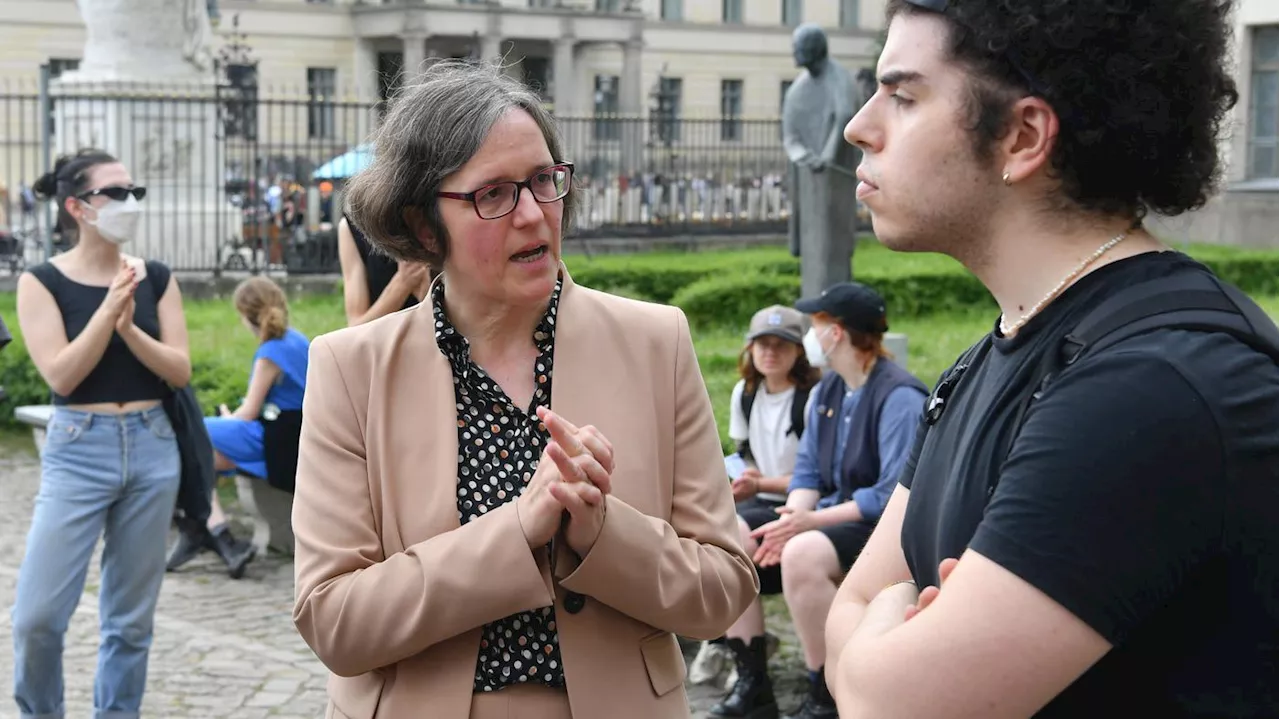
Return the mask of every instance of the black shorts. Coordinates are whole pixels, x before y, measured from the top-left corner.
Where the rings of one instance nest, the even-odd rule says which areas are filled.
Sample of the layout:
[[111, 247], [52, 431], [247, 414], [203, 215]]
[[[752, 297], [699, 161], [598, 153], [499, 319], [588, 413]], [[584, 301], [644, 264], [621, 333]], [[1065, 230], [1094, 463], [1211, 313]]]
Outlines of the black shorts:
[[[847, 573], [852, 566], [874, 529], [875, 524], [866, 522], [848, 522], [817, 529], [833, 543], [842, 572]], [[777, 518], [776, 508], [783, 505], [756, 498], [751, 498], [737, 503], [737, 512], [749, 526], [753, 530]], [[781, 565], [766, 568], [757, 567], [757, 572], [760, 579], [760, 594], [765, 596], [782, 593]]]

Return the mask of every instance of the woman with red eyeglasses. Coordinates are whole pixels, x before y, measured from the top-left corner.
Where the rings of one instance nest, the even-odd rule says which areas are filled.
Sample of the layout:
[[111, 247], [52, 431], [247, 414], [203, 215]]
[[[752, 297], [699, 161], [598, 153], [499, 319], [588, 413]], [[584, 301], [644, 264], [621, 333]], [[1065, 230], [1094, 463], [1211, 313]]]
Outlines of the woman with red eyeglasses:
[[561, 261], [562, 240], [578, 200], [560, 134], [538, 95], [494, 65], [446, 61], [435, 64], [399, 95], [375, 137], [374, 163], [351, 182], [347, 196], [350, 220], [393, 259], [426, 263], [440, 272], [418, 306], [314, 339], [311, 346], [293, 510], [296, 589], [294, 619], [301, 635], [330, 670], [330, 714], [355, 719], [425, 716], [452, 719], [599, 717], [645, 719], [689, 716], [678, 635], [705, 638], [720, 636], [755, 597], [758, 579], [740, 541], [716, 425], [684, 315], [676, 308], [625, 299], [577, 285]]
[[126, 167], [104, 151], [85, 150], [63, 159], [33, 187], [38, 194], [57, 201], [59, 228], [76, 243], [70, 250], [28, 270], [20, 277], [16, 294], [19, 322], [31, 359], [52, 390], [54, 407], [41, 457], [41, 481], [19, 577], [12, 615], [15, 657], [14, 695], [22, 717], [60, 716], [63, 709], [62, 638], [84, 588], [89, 563], [99, 538], [105, 536], [99, 594], [101, 634], [94, 698], [96, 716], [137, 717], [142, 702], [157, 599], [164, 573], [166, 540], [179, 486], [181, 464], [174, 429], [161, 402], [171, 388], [185, 387], [192, 376], [181, 291], [165, 264], [126, 255], [124, 249], [137, 233], [146, 189], [135, 185]]

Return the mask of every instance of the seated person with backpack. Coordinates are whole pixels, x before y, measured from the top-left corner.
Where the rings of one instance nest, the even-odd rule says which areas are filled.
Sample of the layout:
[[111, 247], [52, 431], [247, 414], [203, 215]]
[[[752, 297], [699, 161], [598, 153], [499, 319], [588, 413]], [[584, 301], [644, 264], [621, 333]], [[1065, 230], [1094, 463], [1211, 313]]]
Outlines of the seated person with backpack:
[[[205, 417], [205, 423], [214, 451], [214, 468], [218, 473], [237, 472], [265, 480], [277, 489], [292, 492], [296, 470], [302, 409], [309, 355], [309, 339], [289, 326], [287, 299], [282, 289], [270, 279], [258, 276], [244, 280], [235, 290], [233, 301], [243, 323], [261, 341], [254, 355], [246, 396], [238, 409], [232, 413], [224, 404], [219, 417]], [[173, 571], [207, 548], [217, 551], [227, 564], [231, 578], [240, 579], [255, 553], [253, 546], [232, 539], [215, 490], [207, 531], [200, 536], [183, 531], [169, 558], [167, 569]]]
[[[824, 678], [824, 629], [827, 613], [840, 582], [874, 529], [909, 453], [927, 394], [927, 387], [891, 359], [882, 342], [888, 328], [884, 300], [870, 287], [853, 282], [833, 285], [816, 298], [801, 300], [795, 308], [811, 316], [812, 324], [802, 341], [809, 364], [831, 368], [811, 393], [805, 431], [801, 437], [785, 505], [771, 510], [773, 514], [739, 513], [743, 543], [757, 565], [762, 595], [783, 593], [809, 670], [810, 690], [793, 719], [836, 718], [837, 712]], [[738, 678], [728, 696], [710, 710], [711, 716], [774, 719], [778, 711], [768, 673], [763, 610], [759, 598], [727, 633], [727, 643], [736, 655]]]
[[[737, 461], [737, 471], [729, 469], [738, 514], [753, 529], [777, 518], [775, 509], [785, 504], [812, 390], [822, 374], [807, 361], [802, 343], [807, 324], [806, 316], [793, 308], [776, 305], [759, 310], [752, 318], [738, 362], [741, 378], [731, 392], [729, 437], [737, 443], [738, 450], [726, 463], [727, 469]], [[733, 665], [734, 657], [723, 637], [703, 643], [689, 670], [689, 680], [697, 684], [719, 678], [726, 664]]]

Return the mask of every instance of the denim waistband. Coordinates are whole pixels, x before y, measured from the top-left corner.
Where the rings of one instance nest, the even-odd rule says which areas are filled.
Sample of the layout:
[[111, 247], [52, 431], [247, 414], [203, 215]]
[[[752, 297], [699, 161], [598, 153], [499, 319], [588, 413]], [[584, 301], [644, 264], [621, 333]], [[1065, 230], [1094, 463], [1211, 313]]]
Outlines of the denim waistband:
[[85, 411], [59, 406], [54, 407], [52, 420], [73, 423], [87, 428], [93, 424], [112, 423], [128, 425], [135, 424], [149, 424], [157, 419], [167, 416], [162, 403], [146, 409], [119, 413]]

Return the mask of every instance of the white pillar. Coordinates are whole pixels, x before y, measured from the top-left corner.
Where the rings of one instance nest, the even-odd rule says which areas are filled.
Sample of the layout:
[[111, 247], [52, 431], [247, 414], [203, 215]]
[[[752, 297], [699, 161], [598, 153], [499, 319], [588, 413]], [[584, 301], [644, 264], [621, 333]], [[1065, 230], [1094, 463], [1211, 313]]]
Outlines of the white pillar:
[[401, 35], [403, 47], [402, 84], [406, 84], [414, 81], [424, 68], [424, 64], [426, 56], [425, 50], [426, 34], [414, 32]]
[[576, 40], [572, 37], [567, 36], [556, 39], [553, 60], [553, 94], [555, 113], [560, 116], [566, 116], [571, 114], [576, 110], [575, 101], [577, 90], [577, 69], [575, 63]]
[[643, 42], [637, 37], [623, 43], [623, 64], [619, 90], [619, 107], [622, 117], [622, 145], [621, 150], [622, 170], [625, 174], [632, 175], [640, 170], [643, 159], [643, 125], [641, 119], [643, 112], [642, 69], [642, 56]]
[[481, 59], [486, 62], [491, 62], [496, 60], [501, 57], [501, 49], [502, 39], [500, 35], [491, 32], [481, 37]]

